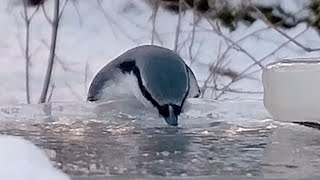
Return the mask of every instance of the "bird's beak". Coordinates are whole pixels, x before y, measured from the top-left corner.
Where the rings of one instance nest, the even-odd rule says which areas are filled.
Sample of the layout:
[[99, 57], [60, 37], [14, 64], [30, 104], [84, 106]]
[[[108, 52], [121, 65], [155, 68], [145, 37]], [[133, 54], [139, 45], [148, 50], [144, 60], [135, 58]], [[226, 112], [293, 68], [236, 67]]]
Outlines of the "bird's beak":
[[173, 126], [177, 126], [178, 124], [178, 118], [176, 114], [175, 114], [172, 106], [169, 106], [169, 116], [167, 117], [165, 117], [165, 121], [166, 121], [168, 125]]

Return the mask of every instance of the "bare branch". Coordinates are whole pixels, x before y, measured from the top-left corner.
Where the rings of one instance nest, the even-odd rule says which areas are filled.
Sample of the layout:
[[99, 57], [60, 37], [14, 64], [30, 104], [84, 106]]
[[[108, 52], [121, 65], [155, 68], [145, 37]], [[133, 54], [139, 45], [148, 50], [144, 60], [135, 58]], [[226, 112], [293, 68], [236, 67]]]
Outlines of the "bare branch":
[[65, 0], [63, 5], [61, 9], [61, 11], [59, 17], [59, 22], [63, 14], [65, 8], [69, 0]]
[[[59, 63], [61, 67], [64, 71], [67, 71], [75, 73], [80, 73], [68, 67], [68, 64], [65, 63], [62, 58], [61, 58], [56, 54], [58, 53], [55, 53], [55, 57], [54, 57], [57, 63]], [[48, 44], [45, 40], [41, 40], [41, 41], [50, 51], [50, 46]]]
[[46, 3], [41, 4], [42, 9], [45, 17], [49, 23], [49, 24], [53, 25], [53, 20], [51, 20], [51, 19], [47, 13], [46, 8], [45, 10], [45, 5], [43, 5]]
[[50, 88], [51, 86], [50, 91], [47, 102], [50, 102], [52, 98], [54, 89], [55, 89], [55, 84], [53, 83], [49, 83], [52, 84], [50, 86]]
[[65, 82], [65, 84], [69, 89], [72, 94], [72, 96], [73, 94], [75, 98], [80, 101], [82, 100], [82, 98], [74, 89], [69, 83]]
[[[234, 89], [227, 88], [229, 89], [225, 89], [225, 91], [234, 93], [245, 94], [263, 94], [263, 92], [259, 91], [245, 91]], [[218, 91], [222, 89], [216, 89]]]
[[77, 6], [76, 5], [76, 1], [72, 0], [74, 1], [71, 1], [74, 8], [75, 8], [79, 21], [79, 23], [80, 27], [81, 27], [83, 23], [82, 22], [82, 18], [79, 10]]
[[122, 24], [117, 23], [117, 21], [112, 18], [106, 11], [103, 6], [101, 2], [101, 0], [97, 0], [99, 10], [102, 12], [105, 18], [108, 22], [108, 24], [109, 22], [111, 27], [113, 31], [113, 33], [116, 37], [117, 35], [118, 34], [114, 31], [113, 26], [114, 25], [116, 25], [120, 31], [124, 35], [129, 39], [136, 44], [140, 44], [139, 43], [135, 41], [135, 39], [130, 36], [127, 32], [121, 25]]
[[[219, 66], [222, 66], [223, 61], [225, 60], [223, 56], [223, 58], [220, 58], [221, 51], [222, 45], [221, 41], [220, 40], [219, 47], [219, 48], [217, 56], [217, 60], [214, 67], [217, 69], [221, 67]], [[213, 72], [211, 68], [210, 70], [210, 73], [212, 73], [213, 78], [212, 76], [214, 87], [217, 88], [218, 88], [218, 84], [217, 83], [218, 77], [216, 72], [214, 70]], [[212, 99], [213, 95], [214, 93], [215, 95], [216, 96], [217, 91], [213, 90], [212, 90], [211, 97]]]
[[[263, 58], [259, 60], [261, 62], [265, 61], [267, 59], [271, 56], [275, 54], [277, 52], [282, 48], [284, 47], [291, 42], [290, 38], [289, 40], [285, 42], [271, 52], [263, 57]], [[307, 27], [302, 31], [292, 38], [295, 39], [297, 38], [306, 32], [310, 27], [309, 26]], [[250, 76], [252, 74], [256, 73], [258, 70], [257, 70], [255, 71], [254, 71], [250, 73], [246, 74]], [[247, 66], [249, 67], [245, 70], [247, 70], [246, 73], [250, 68], [254, 67], [252, 65], [251, 66]], [[260, 68], [259, 70], [260, 71]], [[241, 79], [241, 76], [240, 77]]]
[[[241, 72], [239, 73], [239, 77], [235, 79], [230, 82], [223, 88], [222, 87], [221, 93], [215, 98], [218, 99], [219, 99], [232, 84], [242, 79], [247, 76], [246, 74], [251, 68], [255, 66], [255, 63], [253, 63]], [[260, 63], [264, 61], [269, 57], [274, 54], [282, 48], [284, 47], [292, 41], [290, 38], [289, 40], [280, 45], [280, 46], [259, 60]], [[309, 27], [306, 27], [305, 29], [292, 38], [293, 39], [295, 39], [302, 35], [302, 34], [306, 32]], [[251, 72], [249, 75], [252, 74]]]
[[47, 94], [49, 86], [51, 79], [52, 72], [54, 63], [54, 59], [55, 55], [57, 38], [58, 33], [59, 21], [59, 10], [60, 0], [55, 0], [54, 5], [54, 15], [52, 23], [52, 30], [50, 51], [48, 63], [45, 77], [41, 94], [39, 101], [39, 103], [44, 103], [46, 102]]
[[30, 27], [30, 23], [28, 15], [27, 6], [27, 2], [25, 1], [23, 1], [24, 14], [24, 18], [26, 27], [26, 33], [25, 50], [25, 57], [26, 61], [25, 68], [25, 74], [26, 90], [26, 94], [27, 104], [30, 104], [30, 84], [29, 82], [30, 78], [29, 73], [30, 65], [29, 47], [29, 42], [30, 32], [29, 34]]
[[37, 6], [35, 10], [31, 15], [29, 18], [29, 21], [31, 21], [36, 13], [37, 13], [40, 7], [41, 6]]
[[283, 36], [288, 39], [293, 43], [297, 45], [299, 47], [308, 52], [319, 51], [320, 51], [320, 48], [311, 48], [304, 45], [293, 38], [291, 37], [287, 34], [271, 23], [267, 18], [258, 8], [254, 7], [254, 8], [257, 12], [263, 21], [279, 33]]
[[[212, 80], [210, 79], [214, 78], [215, 74], [210, 71], [210, 73], [206, 80], [205, 80], [203, 85], [200, 90], [202, 98], [203, 97], [204, 97], [205, 92], [208, 86], [208, 83]], [[221, 42], [220, 40], [219, 47], [217, 56], [217, 60], [216, 63], [215, 63], [211, 66], [218, 66], [222, 63], [220, 63], [223, 59], [224, 58], [219, 58], [221, 49]], [[214, 65], [215, 64], [217, 65]]]
[[222, 33], [219, 27], [214, 25], [212, 21], [211, 20], [207, 18], [207, 19], [209, 23], [212, 27], [214, 31], [215, 32], [220, 36], [224, 38], [227, 42], [231, 43], [233, 47], [234, 46], [237, 47], [241, 52], [245, 53], [248, 57], [254, 61], [257, 66], [258, 64], [260, 68], [264, 68], [264, 66], [254, 57], [238, 44], [236, 42], [232, 40]]
[[38, 10], [39, 8], [39, 6], [37, 7], [30, 17], [29, 16], [27, 8], [27, 2], [24, 0], [23, 3], [23, 14], [22, 16], [24, 20], [26, 28], [25, 41], [25, 45], [24, 54], [26, 62], [25, 65], [25, 78], [26, 98], [27, 104], [30, 104], [30, 64], [31, 66], [30, 59], [31, 55], [30, 54], [30, 25], [31, 21]]
[[193, 10], [193, 24], [191, 37], [191, 41], [189, 47], [189, 56], [191, 63], [190, 63], [191, 65], [194, 61], [194, 60], [193, 56], [192, 51], [194, 44], [195, 37], [196, 27], [196, 16], [197, 18], [195, 11], [195, 7]]
[[179, 0], [179, 9], [178, 20], [176, 29], [175, 38], [174, 47], [174, 51], [177, 52], [178, 48], [179, 38], [180, 32], [181, 22], [182, 10], [182, 6], [183, 0]]
[[[289, 40], [285, 42], [271, 52], [263, 57], [263, 58], [260, 59], [259, 62], [262, 62], [269, 58], [269, 57], [273, 55], [292, 41], [290, 38]], [[243, 78], [245, 73], [251, 69], [254, 65], [253, 63], [252, 65], [248, 66], [245, 70], [241, 72], [239, 78], [234, 81], [239, 81], [237, 80]], [[305, 29], [293, 37], [293, 39], [296, 39], [297, 38], [306, 32], [309, 28], [310, 27], [306, 27]]]
[[151, 16], [152, 22], [152, 30], [151, 45], [155, 44], [154, 43], [154, 41], [156, 33], [156, 18], [159, 6], [158, 3], [158, 2], [157, 0], [155, 6], [154, 4], [153, 12]]

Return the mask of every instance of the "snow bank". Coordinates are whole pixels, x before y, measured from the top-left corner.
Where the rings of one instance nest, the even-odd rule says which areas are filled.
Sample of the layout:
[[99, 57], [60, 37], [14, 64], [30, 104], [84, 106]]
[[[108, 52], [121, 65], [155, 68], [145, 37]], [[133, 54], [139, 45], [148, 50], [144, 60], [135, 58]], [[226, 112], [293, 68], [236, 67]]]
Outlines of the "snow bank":
[[3, 180], [70, 180], [69, 177], [53, 167], [49, 160], [43, 151], [34, 145], [30, 142], [23, 139], [19, 137], [9, 136], [0, 135], [0, 179]]

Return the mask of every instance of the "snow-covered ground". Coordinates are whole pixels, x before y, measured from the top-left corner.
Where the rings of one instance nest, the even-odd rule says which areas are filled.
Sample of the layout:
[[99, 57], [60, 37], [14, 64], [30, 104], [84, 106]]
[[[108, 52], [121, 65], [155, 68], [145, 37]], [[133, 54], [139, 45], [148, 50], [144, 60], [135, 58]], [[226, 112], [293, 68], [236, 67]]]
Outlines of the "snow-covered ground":
[[15, 180], [24, 180], [28, 179], [37, 180], [69, 180], [70, 178], [59, 170], [55, 169], [44, 152], [30, 142], [20, 137], [8, 136], [1, 135], [0, 138], [1, 149], [0, 150], [0, 179]]
[[[57, 57], [64, 63], [56, 62], [53, 77], [54, 88], [52, 101], [71, 100], [84, 100], [86, 95], [87, 87], [94, 75], [101, 67], [126, 50], [138, 45], [151, 44], [152, 24], [150, 18], [152, 14], [151, 8], [142, 0], [119, 0], [111, 2], [106, 0], [102, 2], [101, 8], [96, 1], [79, 0], [74, 3], [68, 3], [64, 12], [58, 34], [58, 40]], [[24, 50], [25, 26], [21, 15], [23, 8], [19, 1], [2, 0], [0, 10], [0, 26], [5, 28], [0, 29], [0, 53], [1, 57], [0, 76], [0, 104], [15, 103], [25, 103], [25, 67]], [[31, 95], [33, 104], [38, 101], [48, 58], [48, 46], [51, 32], [51, 28], [41, 10], [35, 16], [31, 23], [31, 85]], [[213, 32], [208, 22], [203, 18], [196, 28], [196, 32], [193, 51], [195, 62], [190, 65], [200, 83], [204, 81], [209, 74], [209, 65], [216, 61], [218, 54], [224, 52], [227, 46], [224, 40]], [[274, 30], [266, 29], [239, 42], [242, 47], [258, 60], [264, 57], [288, 40]], [[154, 43], [173, 49], [178, 16], [160, 9], [156, 18], [156, 30], [159, 36]], [[192, 27], [193, 13], [189, 11], [183, 16], [180, 37], [179, 54], [190, 64], [189, 47], [191, 41], [190, 34]], [[242, 52], [234, 49], [227, 54], [224, 65], [236, 71], [241, 72], [254, 62]], [[289, 44], [265, 60], [263, 64], [285, 57], [311, 57], [319, 56], [320, 52], [308, 53], [293, 44]], [[262, 21], [258, 21], [249, 27], [240, 24], [236, 31], [230, 32], [227, 28], [222, 28], [223, 34], [236, 41], [253, 32], [266, 27]], [[261, 70], [251, 75], [258, 80], [242, 80], [236, 83], [231, 87], [238, 90], [263, 92], [260, 80]], [[310, 47], [318, 47], [319, 36], [315, 30], [309, 29], [299, 37], [298, 41]], [[282, 0], [280, 4], [291, 11], [298, 11], [302, 1], [289, 1]], [[261, 98], [261, 94], [256, 95], [236, 94], [221, 97], [223, 98], [236, 98], [240, 99]], [[300, 24], [295, 28], [285, 31], [291, 36], [295, 36], [306, 28], [306, 24]], [[48, 14], [52, 14], [52, 2], [47, 2], [46, 7]], [[87, 74], [88, 79], [85, 84], [85, 71], [86, 63], [88, 63], [89, 70]], [[257, 70], [259, 66], [254, 66], [247, 73]], [[224, 79], [221, 83], [226, 84], [229, 79]], [[32, 14], [34, 9], [30, 8], [28, 13]]]

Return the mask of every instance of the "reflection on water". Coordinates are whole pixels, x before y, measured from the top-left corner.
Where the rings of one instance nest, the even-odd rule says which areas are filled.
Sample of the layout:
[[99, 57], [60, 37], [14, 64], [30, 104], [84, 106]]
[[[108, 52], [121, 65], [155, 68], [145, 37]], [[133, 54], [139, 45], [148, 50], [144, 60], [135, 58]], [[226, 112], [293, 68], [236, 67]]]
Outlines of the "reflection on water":
[[263, 168], [265, 177], [272, 178], [278, 177], [287, 178], [306, 178], [312, 176], [320, 176], [320, 131], [317, 129], [310, 128], [297, 125], [288, 125], [286, 126], [280, 126], [274, 130], [272, 134], [269, 138], [270, 142], [265, 151], [264, 158]]
[[[151, 113], [151, 114], [137, 106], [138, 109], [126, 109], [121, 105], [112, 103], [99, 105], [72, 103], [56, 103], [41, 105], [0, 106], [0, 133], [21, 136], [32, 141], [37, 145], [45, 150], [57, 167], [62, 169], [69, 174], [77, 176], [82, 175], [134, 175], [187, 176], [226, 175], [260, 176], [271, 177], [307, 177], [320, 175], [320, 131], [296, 125], [283, 124], [270, 120], [261, 102], [193, 102], [192, 108], [186, 110], [180, 118], [180, 128], [167, 127], [162, 119]], [[128, 107], [134, 107], [131, 103]]]
[[237, 132], [237, 127], [229, 126], [231, 132], [213, 127], [194, 131], [181, 128], [151, 128], [143, 129], [137, 128], [128, 124], [124, 125], [108, 125], [98, 122], [77, 122], [69, 124], [59, 124], [55, 123], [37, 124], [2, 123], [0, 128], [1, 134], [7, 134], [23, 136], [32, 141], [37, 145], [44, 148], [58, 167], [70, 174], [77, 175], [117, 175], [121, 174], [132, 175], [190, 176], [203, 175], [261, 175], [260, 165], [263, 150], [266, 145], [264, 141], [268, 133], [268, 130], [257, 129], [250, 132]]

